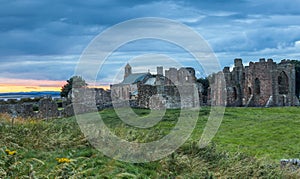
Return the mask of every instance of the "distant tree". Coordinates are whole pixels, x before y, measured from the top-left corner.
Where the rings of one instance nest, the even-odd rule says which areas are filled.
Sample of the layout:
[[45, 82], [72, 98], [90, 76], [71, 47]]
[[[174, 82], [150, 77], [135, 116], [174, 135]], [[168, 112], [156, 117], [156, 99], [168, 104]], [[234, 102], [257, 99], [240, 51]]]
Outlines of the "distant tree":
[[202, 84], [203, 86], [203, 95], [206, 96], [207, 96], [208, 92], [209, 85], [209, 81], [207, 77], [203, 78], [201, 78], [197, 79], [197, 82]]
[[67, 84], [64, 85], [61, 90], [60, 96], [63, 97], [68, 97], [69, 92], [73, 89], [71, 88], [79, 88], [86, 87], [88, 85], [85, 81], [81, 76], [75, 76], [71, 77], [68, 81], [67, 79]]

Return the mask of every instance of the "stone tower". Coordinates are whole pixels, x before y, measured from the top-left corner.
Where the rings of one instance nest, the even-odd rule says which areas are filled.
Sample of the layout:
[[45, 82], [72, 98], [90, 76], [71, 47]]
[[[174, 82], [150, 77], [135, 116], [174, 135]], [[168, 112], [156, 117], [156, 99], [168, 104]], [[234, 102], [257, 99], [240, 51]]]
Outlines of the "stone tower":
[[132, 70], [131, 66], [127, 63], [127, 65], [125, 67], [124, 79], [130, 75], [131, 73], [132, 75]]
[[158, 67], [157, 68], [157, 75], [159, 75], [163, 76], [163, 68], [164, 67], [160, 66]]
[[238, 106], [242, 106], [243, 104], [244, 89], [245, 83], [245, 69], [242, 62], [242, 59], [238, 58], [237, 58], [235, 59], [234, 60], [234, 68], [233, 68], [231, 76], [234, 83], [232, 84], [233, 88], [233, 97], [232, 95], [235, 104], [233, 105]]

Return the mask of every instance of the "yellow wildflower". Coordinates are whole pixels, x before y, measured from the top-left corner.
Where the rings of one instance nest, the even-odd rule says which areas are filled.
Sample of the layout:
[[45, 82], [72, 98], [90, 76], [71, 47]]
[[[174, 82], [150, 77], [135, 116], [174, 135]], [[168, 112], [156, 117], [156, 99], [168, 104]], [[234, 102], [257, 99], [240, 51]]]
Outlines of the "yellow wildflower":
[[70, 163], [71, 162], [70, 159], [66, 158], [57, 158], [55, 159], [59, 162], [57, 163]]
[[7, 155], [14, 155], [18, 152], [15, 151], [12, 151], [8, 149], [5, 150], [5, 151]]

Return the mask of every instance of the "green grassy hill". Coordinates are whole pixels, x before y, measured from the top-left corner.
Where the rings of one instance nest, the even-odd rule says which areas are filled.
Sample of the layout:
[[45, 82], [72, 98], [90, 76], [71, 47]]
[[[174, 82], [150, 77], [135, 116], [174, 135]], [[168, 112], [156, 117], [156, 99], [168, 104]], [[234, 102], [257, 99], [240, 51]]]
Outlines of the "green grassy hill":
[[[197, 143], [200, 138], [209, 114], [209, 108], [201, 109], [196, 127], [189, 140], [171, 155], [158, 161], [139, 164], [135, 164], [117, 161], [107, 157], [92, 147], [81, 132], [77, 123], [75, 117], [52, 120], [48, 121], [15, 119], [13, 125], [8, 115], [0, 115], [0, 178], [121, 178], [243, 178], [247, 177], [252, 178], [260, 177], [265, 178], [296, 178], [300, 176], [297, 171], [281, 170], [279, 164], [280, 158], [300, 158], [300, 139], [297, 135], [300, 125], [300, 108], [290, 107], [288, 108], [227, 108], [220, 128], [212, 143], [205, 148], [199, 150]], [[161, 122], [149, 129], [138, 129], [125, 125], [117, 116], [113, 109], [108, 109], [100, 112], [105, 124], [118, 136], [129, 141], [142, 142], [147, 142], [159, 139], [166, 135], [175, 126], [180, 110], [168, 110]], [[146, 116], [150, 110], [140, 109], [134, 109], [139, 116]]]

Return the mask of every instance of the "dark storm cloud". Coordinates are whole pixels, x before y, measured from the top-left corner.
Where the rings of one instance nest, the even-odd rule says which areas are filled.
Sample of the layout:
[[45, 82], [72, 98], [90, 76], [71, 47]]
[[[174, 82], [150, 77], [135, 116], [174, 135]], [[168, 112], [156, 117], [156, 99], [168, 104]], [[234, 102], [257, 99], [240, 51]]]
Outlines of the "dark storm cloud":
[[[29, 0], [16, 1], [2, 0], [0, 8], [0, 76], [8, 77], [57, 79], [64, 80], [73, 74], [78, 57], [93, 38], [104, 30], [115, 24], [134, 18], [145, 17], [156, 17], [169, 18], [184, 23], [202, 35], [212, 47], [224, 65], [232, 63], [232, 58], [239, 57], [251, 59], [257, 56], [281, 58], [300, 58], [299, 45], [297, 45], [300, 39], [300, 0], [288, 0], [284, 1], [278, 0], [271, 1], [267, 0], [254, 1], [246, 0], [229, 0], [199, 1], [186, 0], [178, 1], [154, 1], [90, 0], [85, 1], [77, 0], [72, 1], [62, 0], [45, 0], [41, 1]], [[146, 51], [154, 44], [146, 43], [142, 46], [130, 46], [122, 51]], [[177, 50], [156, 43], [156, 51], [166, 51], [176, 54]], [[73, 62], [68, 66], [63, 63]], [[108, 74], [104, 77], [112, 76]]]
[[147, 1], [148, 5], [141, 2], [136, 4], [133, 2], [127, 4], [122, 1], [72, 1], [72, 3], [67, 3], [70, 1], [52, 1], [48, 0], [42, 1], [34, 1], [27, 0], [23, 1], [8, 1], [0, 7], [0, 29], [1, 33], [0, 52], [2, 55], [29, 54], [52, 54], [75, 53], [80, 54], [84, 48], [93, 37], [109, 26], [132, 18], [147, 16], [164, 16], [165, 8], [168, 9], [169, 5], [160, 3]]
[[76, 56], [23, 56], [21, 57], [15, 56], [11, 57], [5, 57], [5, 62], [1, 63], [0, 68], [0, 77], [10, 78], [17, 79], [27, 79], [48, 80], [63, 80], [72, 75], [73, 75], [77, 60], [80, 57]]

